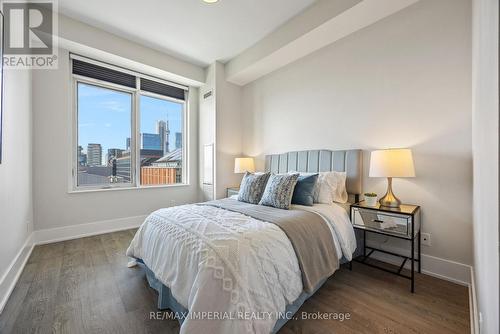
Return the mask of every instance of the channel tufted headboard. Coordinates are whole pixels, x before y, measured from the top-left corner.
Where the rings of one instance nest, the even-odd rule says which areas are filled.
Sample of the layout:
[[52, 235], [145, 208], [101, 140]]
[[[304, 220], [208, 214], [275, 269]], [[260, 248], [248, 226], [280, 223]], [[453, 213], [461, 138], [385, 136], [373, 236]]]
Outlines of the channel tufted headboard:
[[281, 154], [273, 154], [265, 156], [265, 170], [274, 173], [285, 173], [291, 171], [308, 172], [338, 171], [347, 173], [347, 180], [346, 184], [347, 192], [357, 198], [362, 192], [362, 155], [362, 150], [310, 150], [306, 151], [301, 151], [289, 152]]

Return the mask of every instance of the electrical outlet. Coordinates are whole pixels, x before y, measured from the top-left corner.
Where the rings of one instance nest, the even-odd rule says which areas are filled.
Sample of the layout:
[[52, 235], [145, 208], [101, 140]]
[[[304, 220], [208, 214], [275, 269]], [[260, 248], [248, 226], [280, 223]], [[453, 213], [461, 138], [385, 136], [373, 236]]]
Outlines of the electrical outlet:
[[429, 233], [421, 233], [421, 241], [422, 245], [431, 246], [431, 234]]

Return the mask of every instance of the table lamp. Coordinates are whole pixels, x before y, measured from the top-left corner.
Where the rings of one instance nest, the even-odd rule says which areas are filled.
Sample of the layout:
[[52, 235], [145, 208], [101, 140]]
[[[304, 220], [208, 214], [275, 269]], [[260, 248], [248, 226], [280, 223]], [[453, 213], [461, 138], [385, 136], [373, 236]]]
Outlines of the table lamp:
[[387, 177], [388, 183], [387, 193], [379, 200], [380, 205], [393, 208], [399, 208], [401, 203], [401, 202], [394, 194], [392, 190], [392, 178], [395, 177], [401, 178], [402, 177], [415, 177], [414, 163], [413, 162], [412, 153], [410, 149], [388, 149], [384, 150], [371, 151], [369, 177]]
[[243, 173], [247, 172], [247, 171], [252, 173], [255, 172], [254, 158], [235, 158], [234, 174], [235, 173]]

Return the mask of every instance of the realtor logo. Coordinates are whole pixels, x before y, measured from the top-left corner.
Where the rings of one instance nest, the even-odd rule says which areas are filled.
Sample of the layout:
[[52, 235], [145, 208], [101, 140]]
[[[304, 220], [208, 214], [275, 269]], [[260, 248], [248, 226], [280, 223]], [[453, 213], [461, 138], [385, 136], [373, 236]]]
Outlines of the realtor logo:
[[4, 1], [3, 6], [4, 21], [3, 66], [10, 68], [57, 68], [57, 46], [55, 45], [56, 39], [57, 22], [56, 5], [55, 1], [46, 0], [42, 1], [33, 0], [29, 1], [17, 0], [19, 1]]

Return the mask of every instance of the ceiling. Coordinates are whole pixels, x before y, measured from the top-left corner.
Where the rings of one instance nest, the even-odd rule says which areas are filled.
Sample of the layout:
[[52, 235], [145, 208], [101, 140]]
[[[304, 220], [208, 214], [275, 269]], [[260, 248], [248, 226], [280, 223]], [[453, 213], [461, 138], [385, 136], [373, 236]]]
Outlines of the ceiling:
[[199, 0], [59, 0], [59, 11], [70, 17], [122, 37], [193, 63], [198, 65], [205, 66], [217, 60], [225, 62], [232, 58], [251, 46], [312, 4], [316, 0], [220, 0], [215, 4], [207, 4]]

